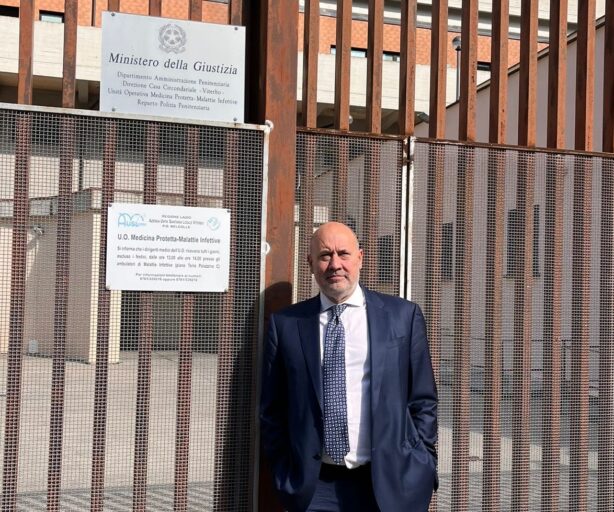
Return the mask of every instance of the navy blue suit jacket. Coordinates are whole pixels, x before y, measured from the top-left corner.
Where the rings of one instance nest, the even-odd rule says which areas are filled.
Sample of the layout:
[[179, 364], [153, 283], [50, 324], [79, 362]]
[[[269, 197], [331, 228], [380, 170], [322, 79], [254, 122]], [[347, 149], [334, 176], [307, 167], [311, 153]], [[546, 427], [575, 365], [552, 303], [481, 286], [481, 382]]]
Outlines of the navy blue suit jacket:
[[[437, 438], [437, 397], [423, 315], [417, 305], [403, 299], [370, 291], [363, 287], [365, 295], [370, 347], [371, 381], [371, 469], [375, 497], [382, 512], [425, 512], [437, 483], [435, 446]], [[313, 496], [319, 475], [323, 445], [323, 416], [319, 329], [320, 300], [317, 296], [272, 315], [264, 348], [260, 417], [262, 446], [271, 466], [274, 483], [286, 508], [293, 512], [305, 511]]]

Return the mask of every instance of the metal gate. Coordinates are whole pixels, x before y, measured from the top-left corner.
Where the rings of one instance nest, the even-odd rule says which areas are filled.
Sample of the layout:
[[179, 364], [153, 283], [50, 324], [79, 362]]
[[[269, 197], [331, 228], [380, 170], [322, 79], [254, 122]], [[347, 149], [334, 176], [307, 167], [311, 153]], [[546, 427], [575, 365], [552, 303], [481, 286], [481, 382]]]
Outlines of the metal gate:
[[[3, 510], [244, 510], [252, 510], [255, 457], [255, 364], [261, 319], [263, 208], [266, 173], [268, 127], [190, 124], [123, 117], [108, 118], [97, 113], [0, 105], [0, 412]], [[107, 208], [110, 202], [222, 207], [232, 212], [230, 290], [225, 293], [122, 292], [105, 289], [105, 263]]]

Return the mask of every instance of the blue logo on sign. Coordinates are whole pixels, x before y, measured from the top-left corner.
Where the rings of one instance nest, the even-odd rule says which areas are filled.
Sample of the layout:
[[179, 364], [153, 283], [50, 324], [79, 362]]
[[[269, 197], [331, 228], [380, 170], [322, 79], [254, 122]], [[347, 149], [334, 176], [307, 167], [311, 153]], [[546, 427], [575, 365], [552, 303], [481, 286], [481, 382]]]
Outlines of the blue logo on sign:
[[216, 217], [212, 217], [207, 220], [207, 224], [210, 229], [214, 231], [215, 231], [219, 228], [221, 224], [218, 218]]
[[146, 225], [144, 217], [140, 214], [133, 214], [131, 215], [127, 213], [120, 213], [118, 217], [118, 227], [135, 228], [141, 227]]

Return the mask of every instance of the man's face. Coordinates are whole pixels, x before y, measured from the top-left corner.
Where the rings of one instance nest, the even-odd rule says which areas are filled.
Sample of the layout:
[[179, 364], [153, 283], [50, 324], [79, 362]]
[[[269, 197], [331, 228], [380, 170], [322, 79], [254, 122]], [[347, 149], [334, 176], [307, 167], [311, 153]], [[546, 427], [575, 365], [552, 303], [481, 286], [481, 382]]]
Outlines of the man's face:
[[357, 240], [353, 232], [345, 224], [331, 222], [323, 225], [313, 235], [310, 246], [310, 253], [308, 260], [316, 281], [321, 291], [333, 302], [340, 303], [347, 299], [354, 291], [358, 282], [361, 268], [363, 251], [359, 248]]

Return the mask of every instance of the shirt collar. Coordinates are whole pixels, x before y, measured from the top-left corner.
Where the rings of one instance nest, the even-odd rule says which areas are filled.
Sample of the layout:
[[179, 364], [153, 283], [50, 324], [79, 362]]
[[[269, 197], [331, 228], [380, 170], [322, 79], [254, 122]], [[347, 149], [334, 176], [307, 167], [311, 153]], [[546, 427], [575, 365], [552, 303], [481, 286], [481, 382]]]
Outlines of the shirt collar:
[[[365, 302], [364, 293], [360, 285], [357, 285], [354, 291], [350, 297], [342, 303], [352, 306], [359, 307], [363, 306]], [[319, 296], [320, 298], [320, 312], [324, 312], [336, 304], [330, 300], [327, 296], [320, 292]]]

